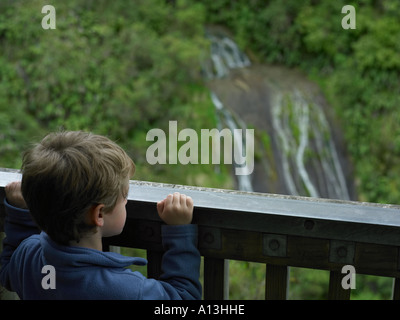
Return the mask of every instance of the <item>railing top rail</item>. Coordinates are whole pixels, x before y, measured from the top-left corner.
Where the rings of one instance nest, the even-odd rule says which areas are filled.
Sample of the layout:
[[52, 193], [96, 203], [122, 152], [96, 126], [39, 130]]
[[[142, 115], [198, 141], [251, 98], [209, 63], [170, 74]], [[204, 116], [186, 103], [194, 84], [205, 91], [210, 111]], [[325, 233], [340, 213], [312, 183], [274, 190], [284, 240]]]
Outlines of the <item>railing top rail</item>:
[[[159, 221], [154, 205], [169, 194], [177, 191], [189, 195], [194, 199], [195, 205], [194, 222], [202, 226], [282, 234], [286, 234], [351, 241], [357, 241], [391, 245], [400, 245], [400, 206], [380, 204], [310, 198], [234, 191], [157, 183], [138, 181], [131, 181], [128, 199], [128, 218]], [[17, 170], [0, 169], [0, 201], [4, 196], [4, 186], [11, 181], [17, 180], [21, 177]], [[135, 209], [129, 211], [130, 207]]]
[[364, 202], [336, 200], [317, 198], [248, 192], [244, 192], [233, 190], [206, 188], [139, 181], [131, 181], [128, 199], [137, 201], [156, 202], [170, 193], [177, 192], [181, 192], [189, 195], [196, 200], [195, 206], [199, 208], [248, 213], [255, 213], [299, 217], [313, 219], [323, 219], [354, 223], [364, 223], [368, 224], [400, 227], [400, 206], [396, 205], [382, 204]]

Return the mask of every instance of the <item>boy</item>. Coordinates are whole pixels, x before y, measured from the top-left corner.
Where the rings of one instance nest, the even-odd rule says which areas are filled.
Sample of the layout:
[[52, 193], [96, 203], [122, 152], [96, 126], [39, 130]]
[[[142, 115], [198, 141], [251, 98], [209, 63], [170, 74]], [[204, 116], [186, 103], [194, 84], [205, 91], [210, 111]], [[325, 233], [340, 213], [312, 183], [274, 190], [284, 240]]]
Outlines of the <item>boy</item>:
[[[8, 290], [16, 291], [21, 299], [201, 299], [201, 288], [199, 277], [200, 256], [196, 247], [197, 237], [197, 226], [191, 224], [194, 203], [190, 197], [175, 192], [156, 204], [159, 217], [167, 224], [162, 226], [163, 245], [166, 250], [163, 257], [162, 267], [163, 273], [159, 280], [148, 279], [139, 273], [125, 268], [131, 264], [143, 265], [147, 264], [146, 259], [127, 257], [111, 252], [102, 252], [101, 238], [121, 234], [126, 218], [126, 205], [130, 177], [134, 174], [135, 166], [133, 162], [121, 148], [107, 138], [89, 133], [71, 131], [50, 134], [22, 156], [22, 182], [9, 184], [6, 188], [5, 206], [7, 214], [5, 226], [6, 238], [3, 242], [4, 247], [1, 259], [0, 281]], [[41, 272], [46, 264], [55, 268], [55, 288], [49, 288], [41, 283], [47, 272]]]

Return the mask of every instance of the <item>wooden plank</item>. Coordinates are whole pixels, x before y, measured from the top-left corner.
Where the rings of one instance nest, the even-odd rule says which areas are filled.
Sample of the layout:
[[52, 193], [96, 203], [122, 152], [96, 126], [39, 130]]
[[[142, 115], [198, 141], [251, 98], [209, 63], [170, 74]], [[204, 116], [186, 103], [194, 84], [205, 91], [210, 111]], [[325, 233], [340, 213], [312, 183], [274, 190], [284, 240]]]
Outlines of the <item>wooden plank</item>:
[[[399, 277], [398, 271], [398, 263], [399, 259], [398, 256], [399, 247], [392, 246], [388, 246], [373, 244], [358, 243], [356, 246], [355, 257], [355, 261], [354, 265], [356, 269], [357, 273], [362, 273], [374, 275], [378, 275]], [[393, 272], [397, 270], [397, 274]]]
[[[169, 193], [177, 191], [189, 194], [195, 201], [195, 213], [193, 222], [202, 226], [283, 234], [309, 237], [373, 243], [400, 245], [400, 210], [398, 206], [387, 206], [354, 202], [336, 201], [330, 201], [318, 199], [293, 197], [283, 197], [274, 195], [240, 192], [183, 186], [157, 184], [142, 182], [131, 182], [129, 199], [141, 208], [148, 211], [154, 208], [155, 203]], [[138, 217], [142, 215], [142, 210], [134, 210], [131, 214]], [[353, 232], [356, 225], [357, 232]], [[158, 219], [157, 215], [152, 218]]]
[[350, 263], [339, 260], [333, 260], [329, 239], [324, 239], [293, 236], [287, 236], [287, 252], [286, 256], [270, 256], [264, 251], [263, 234], [256, 232], [224, 229], [220, 229], [221, 239], [221, 247], [217, 249], [200, 246], [200, 251], [203, 256], [218, 258], [249, 261], [270, 264], [326, 270], [333, 270], [340, 271], [344, 265], [350, 264], [354, 266], [357, 273], [394, 277], [400, 277], [400, 272], [398, 268], [398, 248], [394, 246], [379, 245], [364, 243], [356, 243], [354, 251], [354, 259]]
[[347, 290], [343, 289], [342, 284], [342, 280], [345, 275], [338, 271], [331, 271], [330, 273], [329, 286], [328, 299], [331, 300], [348, 300], [350, 299], [351, 289], [347, 289]]
[[260, 193], [240, 192], [238, 191], [174, 185], [152, 183], [148, 182], [132, 181], [130, 195], [132, 196], [132, 200], [137, 199], [154, 203], [169, 193], [177, 191], [193, 195], [197, 198], [197, 204], [199, 208], [206, 208], [217, 210], [233, 211], [259, 213], [266, 213], [279, 215], [315, 219], [325, 219], [328, 211], [331, 219], [341, 221], [357, 223], [367, 223], [379, 225], [393, 225], [397, 227], [400, 225], [400, 218], [398, 214], [400, 210], [399, 206], [324, 199], [318, 199], [314, 198], [276, 195]]
[[226, 270], [226, 264], [224, 259], [204, 258], [204, 300], [222, 300], [227, 298], [227, 286], [226, 280], [227, 278], [225, 274]]
[[300, 237], [295, 236], [293, 237], [288, 237], [288, 265], [299, 267], [322, 269], [328, 269], [332, 266], [329, 262], [329, 240], [325, 239], [314, 238]]
[[103, 241], [108, 244], [111, 245], [135, 248], [157, 251], [161, 252], [163, 249], [161, 241], [161, 221], [157, 222], [144, 220], [145, 219], [132, 219], [128, 217], [122, 233], [120, 235], [107, 238], [106, 237]]
[[[128, 199], [128, 217], [153, 221], [160, 221], [155, 208], [157, 201], [176, 191], [188, 194], [194, 199], [195, 211], [193, 222], [203, 226], [241, 230], [319, 238], [400, 246], [400, 206], [385, 205], [366, 203], [276, 195], [194, 187], [162, 184], [139, 181], [131, 181]], [[11, 172], [0, 170], [0, 189], [9, 182], [17, 179], [20, 175], [15, 171]]]
[[267, 264], [266, 267], [266, 274], [265, 297], [266, 300], [287, 300], [288, 285], [289, 281], [288, 274], [288, 267], [286, 266]]

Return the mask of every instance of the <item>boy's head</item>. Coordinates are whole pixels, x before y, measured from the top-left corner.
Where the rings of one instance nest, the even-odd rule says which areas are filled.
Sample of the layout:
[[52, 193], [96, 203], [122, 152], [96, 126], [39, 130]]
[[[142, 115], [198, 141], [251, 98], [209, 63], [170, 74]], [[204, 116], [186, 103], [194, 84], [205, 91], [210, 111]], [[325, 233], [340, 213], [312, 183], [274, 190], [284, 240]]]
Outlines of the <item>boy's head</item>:
[[87, 223], [85, 216], [91, 207], [104, 203], [104, 214], [110, 213], [114, 208], [118, 199], [122, 196], [126, 196], [129, 188], [129, 180], [135, 172], [135, 165], [123, 149], [106, 137], [78, 131], [67, 131], [50, 134], [24, 154], [22, 166], [22, 194], [36, 223], [44, 231], [56, 242], [67, 245], [71, 241], [79, 241], [83, 234], [92, 230], [94, 226]]

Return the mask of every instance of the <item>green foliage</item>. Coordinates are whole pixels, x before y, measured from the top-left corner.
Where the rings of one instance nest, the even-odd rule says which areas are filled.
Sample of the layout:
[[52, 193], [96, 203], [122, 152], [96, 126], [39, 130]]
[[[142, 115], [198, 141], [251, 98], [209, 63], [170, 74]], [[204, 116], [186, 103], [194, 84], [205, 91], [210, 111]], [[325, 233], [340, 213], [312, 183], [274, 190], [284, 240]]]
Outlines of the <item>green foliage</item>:
[[[189, 81], [196, 81], [196, 68], [202, 34], [193, 28], [179, 37], [171, 35], [190, 19], [190, 15], [180, 14], [181, 20], [171, 19], [172, 8], [166, 5], [145, 2], [114, 3], [112, 12], [106, 2], [86, 2], [76, 1], [76, 5], [57, 3], [57, 31], [46, 31], [28, 28], [32, 33], [32, 37], [12, 38], [4, 44], [11, 49], [7, 57], [12, 64], [19, 66], [26, 79], [25, 95], [31, 98], [25, 109], [38, 120], [40, 124], [51, 129], [63, 126], [69, 129], [96, 129], [100, 132], [109, 134], [117, 138], [130, 137], [135, 130], [142, 130], [165, 114], [173, 103], [185, 98], [177, 88]], [[24, 15], [40, 7], [39, 2], [31, 1], [28, 5], [14, 6], [15, 11], [11, 12], [7, 19], [16, 15]], [[15, 24], [8, 22], [6, 31], [17, 31], [20, 21], [16, 19]], [[174, 9], [178, 11], [186, 11], [184, 7]], [[15, 50], [22, 45], [26, 50]], [[149, 7], [159, 9], [151, 12]]]
[[[344, 0], [332, 1], [290, 0], [282, 2], [278, 0], [264, 1], [243, 1], [214, 0], [205, 2], [207, 22], [224, 24], [230, 28], [243, 48], [250, 48], [260, 61], [264, 61], [302, 68], [321, 84], [330, 103], [341, 121], [350, 154], [354, 163], [360, 199], [366, 201], [392, 203], [399, 203], [400, 149], [400, 124], [399, 120], [400, 90], [400, 3], [396, 0], [379, 1], [367, 0], [349, 2]], [[341, 20], [345, 15], [341, 13], [342, 6], [351, 4], [356, 8], [356, 29], [343, 30]]]
[[257, 300], [264, 299], [265, 295], [265, 264], [249, 262], [233, 261], [229, 261], [229, 298], [233, 300]]
[[[146, 141], [146, 132], [152, 128], [165, 128], [170, 120], [177, 120], [183, 127], [202, 128], [215, 127], [214, 109], [207, 90], [203, 87], [200, 69], [200, 58], [206, 47], [204, 36], [204, 11], [201, 4], [188, 5], [187, 1], [178, 1], [173, 5], [165, 1], [152, 0], [140, 1], [51, 1], [56, 9], [56, 30], [43, 30], [41, 26], [43, 0], [26, 0], [0, 3], [0, 43], [2, 50], [0, 57], [0, 120], [1, 128], [0, 153], [0, 167], [19, 167], [21, 154], [28, 143], [40, 140], [45, 133], [63, 128], [69, 130], [87, 130], [106, 135], [121, 144], [132, 155], [139, 168], [137, 177], [185, 184], [186, 178], [195, 183], [198, 176], [210, 175], [215, 167], [183, 167], [189, 173], [170, 174], [166, 166], [159, 168], [149, 166], [145, 158], [146, 149], [151, 143]], [[231, 184], [228, 179], [218, 175], [214, 182], [227, 186]], [[196, 109], [203, 110], [191, 116]]]

